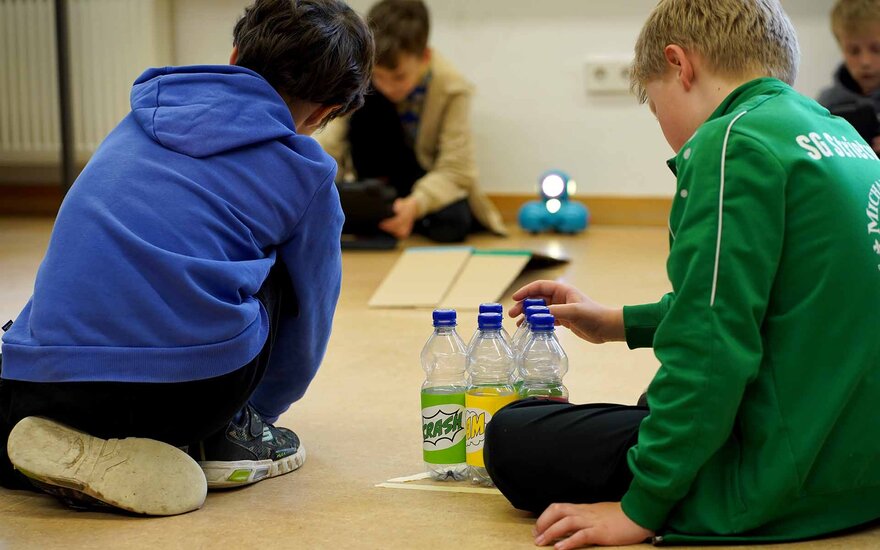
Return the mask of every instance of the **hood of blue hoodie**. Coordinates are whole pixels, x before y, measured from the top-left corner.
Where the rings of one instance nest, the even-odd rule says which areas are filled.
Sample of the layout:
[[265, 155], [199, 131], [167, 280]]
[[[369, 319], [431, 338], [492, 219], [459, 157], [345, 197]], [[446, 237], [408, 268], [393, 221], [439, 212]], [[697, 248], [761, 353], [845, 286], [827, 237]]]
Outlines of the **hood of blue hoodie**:
[[200, 158], [251, 145], [294, 135], [295, 127], [290, 111], [279, 94], [258, 74], [248, 69], [230, 65], [151, 68], [146, 71], [134, 82], [130, 97], [133, 116], [148, 135], [166, 148], [193, 157]]

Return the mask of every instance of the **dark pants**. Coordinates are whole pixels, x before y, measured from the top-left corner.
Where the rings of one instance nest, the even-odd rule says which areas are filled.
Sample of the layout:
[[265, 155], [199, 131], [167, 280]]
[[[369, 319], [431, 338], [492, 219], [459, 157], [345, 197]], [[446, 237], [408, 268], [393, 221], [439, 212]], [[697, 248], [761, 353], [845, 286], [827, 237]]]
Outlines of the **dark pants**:
[[29, 416], [44, 416], [102, 438], [145, 437], [165, 442], [175, 446], [185, 446], [202, 440], [224, 429], [239, 411], [243, 409], [263, 377], [275, 339], [279, 316], [289, 310], [295, 298], [285, 269], [276, 263], [256, 297], [264, 306], [270, 318], [269, 336], [260, 354], [244, 367], [220, 377], [180, 383], [135, 383], [99, 382], [39, 383], [0, 379], [0, 485], [9, 488], [31, 488], [26, 479], [12, 468], [6, 449], [9, 433], [18, 421]]
[[637, 443], [639, 425], [648, 413], [648, 407], [603, 404], [577, 405], [528, 398], [507, 406], [494, 416], [487, 428], [484, 455], [487, 470], [496, 486], [516, 508], [539, 514], [552, 503], [588, 503], [620, 501], [633, 479], [626, 460], [627, 451]]
[[[351, 116], [348, 135], [353, 165], [359, 179], [377, 179], [385, 182], [394, 189], [398, 197], [409, 196], [416, 181], [427, 173], [419, 163], [412, 146], [407, 142], [396, 106], [375, 90], [367, 96], [364, 106]], [[474, 218], [466, 200], [464, 199], [426, 216], [415, 223], [414, 231], [438, 242], [461, 242], [470, 234], [483, 228]]]

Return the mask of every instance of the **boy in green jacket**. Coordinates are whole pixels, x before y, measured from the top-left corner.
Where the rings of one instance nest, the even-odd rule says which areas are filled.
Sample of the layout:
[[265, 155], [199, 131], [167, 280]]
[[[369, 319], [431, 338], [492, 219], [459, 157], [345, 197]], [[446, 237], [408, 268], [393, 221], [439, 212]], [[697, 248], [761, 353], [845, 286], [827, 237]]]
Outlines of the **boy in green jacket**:
[[670, 219], [670, 253], [667, 265], [673, 291], [657, 303], [613, 309], [597, 304], [572, 287], [549, 281], [535, 282], [518, 291], [512, 298], [545, 297], [559, 323], [591, 342], [626, 341], [631, 348], [652, 347], [661, 365], [647, 392], [647, 406], [575, 405], [535, 400], [522, 401], [499, 411], [486, 432], [485, 465], [500, 490], [517, 507], [541, 514], [535, 529], [536, 543], [566, 549], [590, 544], [621, 545], [640, 542], [653, 535], [666, 541], [747, 542], [793, 540], [823, 535], [880, 519], [880, 332], [880, 160], [849, 124], [791, 88], [800, 54], [795, 32], [777, 0], [661, 0], [637, 40], [632, 79], [640, 98], [648, 102], [676, 156], [668, 164], [678, 177]]

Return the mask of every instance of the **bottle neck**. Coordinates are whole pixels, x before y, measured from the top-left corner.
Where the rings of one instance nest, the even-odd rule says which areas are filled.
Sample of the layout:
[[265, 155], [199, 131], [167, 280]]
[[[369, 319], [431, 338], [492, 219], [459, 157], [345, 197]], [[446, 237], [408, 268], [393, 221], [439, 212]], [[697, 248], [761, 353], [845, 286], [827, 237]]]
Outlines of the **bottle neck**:
[[455, 324], [450, 326], [434, 326], [434, 334], [443, 336], [448, 335], [455, 333], [456, 329]]
[[[514, 355], [510, 354], [506, 357], [510, 364], [506, 363], [503, 357], [496, 357], [485, 362], [481, 359], [469, 359], [468, 368], [471, 385], [503, 386], [509, 385], [515, 369]], [[479, 347], [479, 341], [491, 341], [496, 340], [503, 343], [503, 349], [508, 350], [504, 353], [509, 353], [509, 346], [501, 334], [501, 328], [479, 329], [478, 343], [474, 347], [475, 352]], [[487, 347], [498, 351], [497, 345], [489, 343]]]
[[554, 332], [542, 331], [531, 331], [521, 342], [519, 351], [522, 357], [522, 358], [531, 351], [546, 350], [553, 348], [556, 340]]

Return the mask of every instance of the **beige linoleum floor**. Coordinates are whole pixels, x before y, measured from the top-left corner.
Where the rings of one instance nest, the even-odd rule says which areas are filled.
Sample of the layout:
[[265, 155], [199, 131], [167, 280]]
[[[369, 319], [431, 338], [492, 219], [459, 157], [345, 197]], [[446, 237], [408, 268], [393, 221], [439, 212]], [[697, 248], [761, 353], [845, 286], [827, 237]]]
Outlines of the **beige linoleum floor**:
[[[502, 496], [384, 489], [373, 486], [390, 478], [420, 472], [419, 386], [422, 380], [418, 354], [431, 329], [429, 311], [369, 310], [365, 304], [400, 252], [344, 254], [344, 281], [332, 338], [324, 365], [305, 398], [282, 417], [280, 423], [298, 431], [308, 450], [308, 460], [300, 471], [243, 490], [210, 494], [203, 510], [177, 517], [146, 519], [105, 514], [70, 512], [47, 496], [0, 490], [0, 549], [87, 548], [281, 548], [530, 549], [533, 518], [511, 508]], [[572, 258], [572, 264], [552, 270], [526, 273], [517, 283], [537, 278], [562, 278], [608, 304], [635, 303], [659, 298], [669, 287], [664, 272], [667, 238], [665, 228], [594, 227], [580, 237], [514, 235], [511, 239], [475, 238], [473, 244], [484, 247], [534, 247], [563, 252]], [[656, 365], [650, 351], [629, 352], [623, 344], [592, 346], [563, 331], [560, 338], [570, 358], [570, 372], [566, 379], [573, 401], [633, 402], [647, 384]], [[51, 220], [0, 219], [0, 322], [16, 316], [28, 297], [51, 229]], [[880, 527], [851, 535], [789, 546], [799, 549], [849, 548], [880, 548]], [[475, 328], [474, 315], [463, 315], [460, 329], [467, 339]]]

